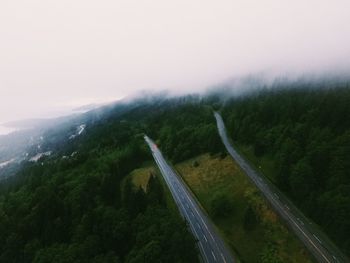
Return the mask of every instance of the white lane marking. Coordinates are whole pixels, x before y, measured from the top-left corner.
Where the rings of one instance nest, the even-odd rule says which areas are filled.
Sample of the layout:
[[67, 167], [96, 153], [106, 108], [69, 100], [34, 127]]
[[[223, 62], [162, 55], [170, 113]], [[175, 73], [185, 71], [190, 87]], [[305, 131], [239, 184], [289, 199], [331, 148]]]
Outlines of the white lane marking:
[[205, 252], [204, 248], [200, 242], [199, 241], [200, 248], [202, 251], [203, 256], [204, 255], [206, 262], [209, 262], [209, 260]]
[[221, 256], [224, 262], [225, 263], [226, 263], [226, 261], [224, 256], [221, 252]]
[[[286, 211], [282, 209], [281, 211], [290, 219], [299, 230], [309, 241], [320, 254], [327, 262], [330, 262], [326, 256], [323, 253], [307, 235], [300, 227], [290, 215]], [[227, 138], [226, 129], [223, 123], [222, 119], [218, 120], [219, 116], [217, 119], [218, 121], [218, 125], [220, 121], [219, 133], [224, 142], [224, 144], [229, 152], [233, 158], [233, 159], [237, 159], [231, 152], [229, 148], [233, 146], [230, 146], [232, 145], [228, 143]], [[242, 165], [239, 165], [242, 167], [246, 165], [244, 161], [241, 160], [241, 158], [238, 158]], [[289, 211], [290, 209], [287, 205], [284, 205]], [[281, 207], [280, 203], [277, 202], [277, 206]], [[228, 144], [229, 144], [230, 147], [228, 147], [228, 145], [226, 145], [226, 140]], [[245, 171], [250, 178], [252, 177]], [[262, 189], [260, 189], [262, 192], [266, 194]], [[220, 127], [222, 130], [222, 132], [220, 132]], [[243, 169], [246, 170], [248, 169]], [[222, 125], [221, 123], [222, 121]]]
[[[321, 250], [318, 247], [308, 236], [303, 230], [297, 223], [292, 216], [289, 215], [288, 211], [286, 211], [282, 209], [281, 211], [287, 216], [290, 221], [292, 221], [292, 222], [307, 239], [311, 244], [319, 253], [327, 262], [331, 263]], [[282, 208], [282, 205], [278, 202], [276, 202], [275, 205], [280, 208]], [[313, 234], [313, 235], [320, 243], [320, 240]], [[290, 207], [286, 206], [288, 209], [289, 211], [289, 208]]]
[[215, 256], [213, 251], [211, 251], [213, 257], [216, 262], [217, 260]]
[[328, 259], [323, 253], [316, 245], [306, 234], [299, 226], [294, 220], [293, 218], [290, 218], [291, 222], [292, 220], [295, 225], [304, 235], [309, 241], [316, 249], [320, 254], [327, 262], [331, 263]]
[[314, 234], [313, 235], [318, 241], [318, 242], [322, 244], [321, 240]]
[[215, 245], [217, 250], [221, 253], [221, 251], [217, 243], [212, 234], [209, 230], [201, 215], [199, 213], [195, 204], [193, 203], [191, 198], [189, 197], [187, 192], [185, 190], [185, 194], [187, 198], [190, 202], [195, 211], [198, 215], [198, 216], [201, 220], [206, 229], [210, 236], [213, 241], [213, 242]]
[[[202, 218], [198, 212], [196, 207], [192, 202], [191, 197], [190, 199], [186, 192], [185, 191], [185, 194], [188, 200], [189, 200], [193, 207], [195, 211], [198, 215], [201, 220], [206, 228], [207, 228], [208, 232], [213, 240], [218, 250], [220, 251], [216, 242], [214, 238], [208, 229], [207, 225], [204, 222]], [[195, 216], [192, 210], [190, 211], [194, 218], [195, 218]], [[202, 229], [199, 224], [197, 221], [197, 226], [201, 229]], [[197, 231], [195, 231], [198, 238], [199, 238], [198, 233], [197, 235]], [[190, 222], [190, 225], [192, 225], [192, 222]], [[203, 253], [205, 253], [204, 250], [203, 248]], [[205, 236], [206, 242], [207, 240]]]
[[[196, 236], [199, 237], [197, 232], [194, 228], [192, 224], [193, 224], [189, 219], [187, 212], [184, 208], [184, 207], [181, 201], [180, 203], [180, 198], [186, 201], [185, 199], [189, 200], [195, 211], [198, 215], [213, 240], [216, 247], [221, 254], [219, 247], [203, 219], [197, 210], [197, 208], [193, 203], [186, 190], [187, 189], [181, 189], [185, 192], [183, 196], [179, 196], [179, 193], [175, 191], [174, 187], [171, 183], [169, 174], [168, 173], [172, 174], [176, 179], [177, 180], [179, 180], [168, 164], [165, 161], [163, 157], [160, 152], [159, 152], [157, 156], [153, 156], [156, 160], [156, 162], [161, 169], [161, 171], [167, 182], [169, 186], [172, 191], [171, 191], [176, 201], [177, 199], [180, 206], [181, 207], [182, 207], [185, 218], [187, 217], [190, 224], [189, 224], [193, 230]], [[199, 244], [204, 255], [206, 260], [208, 261], [204, 248], [203, 249], [202, 245], [200, 241]], [[198, 228], [202, 229], [198, 223], [197, 221]], [[216, 262], [217, 260], [214, 254], [213, 255], [213, 256]], [[190, 211], [194, 218], [194, 212]], [[183, 188], [182, 183], [180, 183]], [[175, 181], [172, 182], [175, 184]], [[207, 241], [206, 237], [204, 236], [206, 240]]]
[[[182, 203], [181, 202], [179, 197], [174, 190], [173, 186], [168, 179], [169, 179], [166, 175], [166, 169], [161, 165], [159, 165], [161, 169], [162, 174], [165, 175], [166, 181], [168, 185], [172, 191], [171, 191], [175, 200], [177, 200], [179, 205], [182, 209], [181, 209], [183, 213], [185, 218], [187, 218], [187, 220], [189, 223], [190, 227], [194, 233], [197, 238], [199, 238], [199, 235], [196, 230], [185, 209]], [[206, 262], [210, 262], [208, 259], [204, 249], [200, 241], [199, 240], [199, 245], [202, 252], [202, 255], [204, 255]], [[191, 210], [191, 212], [193, 215], [194, 216], [193, 212]], [[165, 164], [163, 165], [167, 168]], [[157, 162], [157, 164], [161, 164], [159, 163]], [[197, 225], [199, 226], [198, 222]], [[156, 157], [155, 159], [157, 159]]]
[[[192, 221], [190, 219], [182, 203], [180, 201], [180, 206], [182, 207], [183, 211], [184, 215], [185, 213], [185, 218], [187, 218], [187, 220], [189, 223], [190, 228], [191, 228], [194, 233], [194, 234], [199, 240], [199, 235], [196, 230], [194, 226]], [[201, 252], [202, 250], [202, 255], [204, 255], [206, 262], [211, 262], [208, 259], [204, 249], [200, 241], [198, 241], [200, 248]]]
[[206, 229], [208, 230], [208, 232], [211, 236], [214, 241], [215, 241], [212, 235], [203, 219], [197, 210], [196, 206], [194, 205], [191, 199], [192, 198], [188, 198], [193, 207], [195, 211], [198, 215]]
[[206, 224], [201, 216], [197, 210], [196, 206], [194, 205], [191, 199], [191, 198], [188, 197], [188, 199], [192, 205], [196, 213], [197, 213], [203, 224], [208, 231], [210, 233], [208, 228]]
[[207, 238], [206, 237], [204, 233], [203, 236], [206, 242], [208, 242]]
[[216, 261], [216, 258], [214, 254], [214, 251], [212, 249], [211, 254], [212, 254], [215, 261]]

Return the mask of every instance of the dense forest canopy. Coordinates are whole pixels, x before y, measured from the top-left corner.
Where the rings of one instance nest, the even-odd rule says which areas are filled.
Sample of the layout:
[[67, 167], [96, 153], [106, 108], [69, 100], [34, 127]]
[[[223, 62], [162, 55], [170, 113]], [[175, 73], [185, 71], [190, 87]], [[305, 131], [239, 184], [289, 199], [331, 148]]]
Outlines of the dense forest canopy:
[[[144, 127], [149, 123], [147, 114], [141, 118], [137, 117], [139, 112], [148, 113], [153, 116], [153, 111], [158, 107], [152, 104], [134, 106], [120, 114], [120, 108], [110, 109], [99, 118], [88, 119], [84, 119], [88, 124], [86, 133], [73, 140], [67, 140], [67, 134], [71, 134], [74, 126], [48, 130], [44, 135], [46, 139], [42, 144], [43, 149], [56, 149], [52, 156], [42, 157], [37, 163], [23, 162], [22, 167], [16, 174], [0, 182], [0, 262], [173, 262], [198, 262], [198, 256], [195, 241], [181, 217], [169, 210], [165, 201], [164, 190], [158, 178], [152, 176], [148, 184], [147, 191], [134, 188], [127, 176], [134, 169], [138, 168], [143, 162], [151, 160], [151, 156], [143, 140]], [[176, 107], [187, 107], [183, 102]]]
[[[233, 96], [222, 93], [202, 97], [194, 95], [174, 98], [158, 97], [113, 105], [89, 112], [60, 125], [46, 129], [40, 142], [40, 151], [52, 151], [52, 155], [42, 157], [36, 163], [25, 160], [8, 170], [2, 168], [0, 176], [5, 175], [0, 183], [0, 262], [197, 262], [198, 258], [195, 242], [185, 223], [178, 214], [174, 214], [165, 202], [164, 191], [158, 177], [151, 177], [146, 191], [134, 187], [127, 176], [134, 170], [152, 159], [143, 138], [145, 133], [155, 140], [167, 158], [175, 163], [186, 160], [204, 153], [223, 153], [224, 149], [217, 131], [213, 110], [220, 108], [233, 141], [240, 147], [249, 146], [257, 158], [265, 158], [272, 162], [271, 178], [303, 211], [322, 227], [337, 244], [348, 254], [350, 250], [350, 91], [348, 84], [334, 85], [330, 88], [325, 85], [319, 90], [317, 85], [296, 85], [251, 91], [240, 96]], [[87, 126], [84, 132], [72, 140], [68, 139], [81, 123]], [[36, 143], [25, 150], [31, 155], [37, 154], [39, 150]]]
[[350, 251], [350, 130], [350, 89], [348, 84], [340, 84], [331, 88], [324, 87], [320, 89], [306, 86], [283, 87], [249, 94], [227, 101], [222, 110], [231, 137], [238, 146], [252, 146], [255, 157], [268, 159], [272, 161], [274, 165], [272, 178], [279, 187], [292, 198], [299, 207], [325, 230], [334, 241], [349, 255]]

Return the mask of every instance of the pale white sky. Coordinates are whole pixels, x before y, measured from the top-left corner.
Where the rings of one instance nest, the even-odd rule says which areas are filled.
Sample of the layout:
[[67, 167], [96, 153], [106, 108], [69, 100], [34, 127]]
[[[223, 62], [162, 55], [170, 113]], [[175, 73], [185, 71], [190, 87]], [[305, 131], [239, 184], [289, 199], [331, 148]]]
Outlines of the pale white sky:
[[194, 91], [235, 76], [264, 71], [278, 73], [293, 72], [320, 72], [337, 69], [347, 71], [350, 67], [350, 1], [346, 0], [255, 0], [197, 0], [124, 0], [0, 0], [0, 122], [24, 118], [48, 116], [63, 112], [70, 108], [95, 101], [99, 102], [122, 97], [141, 89], [162, 89], [169, 88], [176, 91]]

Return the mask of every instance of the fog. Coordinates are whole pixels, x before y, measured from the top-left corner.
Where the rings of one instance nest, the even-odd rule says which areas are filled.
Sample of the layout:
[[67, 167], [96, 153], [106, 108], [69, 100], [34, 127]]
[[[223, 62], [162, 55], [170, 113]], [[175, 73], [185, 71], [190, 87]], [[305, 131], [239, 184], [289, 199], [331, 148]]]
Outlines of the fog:
[[331, 72], [350, 72], [350, 1], [326, 0], [293, 1], [275, 0], [258, 1], [244, 0], [201, 1], [186, 0], [168, 1], [124, 0], [102, 0], [98, 1], [86, 0], [1, 0], [0, 7], [0, 123], [18, 119], [56, 116], [69, 113], [71, 109], [87, 104], [115, 100], [135, 93], [139, 90], [160, 90], [169, 89], [174, 92], [191, 92], [206, 88], [231, 78], [249, 74], [292, 75], [315, 74], [322, 75]]

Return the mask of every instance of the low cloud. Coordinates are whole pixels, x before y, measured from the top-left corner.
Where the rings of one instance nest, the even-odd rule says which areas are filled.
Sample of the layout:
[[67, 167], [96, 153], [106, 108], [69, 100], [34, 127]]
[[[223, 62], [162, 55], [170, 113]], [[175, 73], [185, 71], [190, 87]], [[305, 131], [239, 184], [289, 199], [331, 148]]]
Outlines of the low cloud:
[[282, 75], [325, 74], [331, 72], [350, 72], [350, 2], [346, 0], [332, 0], [286, 1], [277, 0], [257, 1], [247, 0], [228, 1], [184, 0], [174, 1], [118, 0], [87, 1], [19, 0], [6, 0], [0, 2], [0, 93], [0, 121], [46, 115], [60, 104], [71, 104], [90, 98], [88, 103], [93, 103], [101, 98], [111, 99], [123, 97], [145, 89], [160, 90], [169, 89], [174, 93], [194, 92], [234, 77], [258, 73], [277, 76]]

